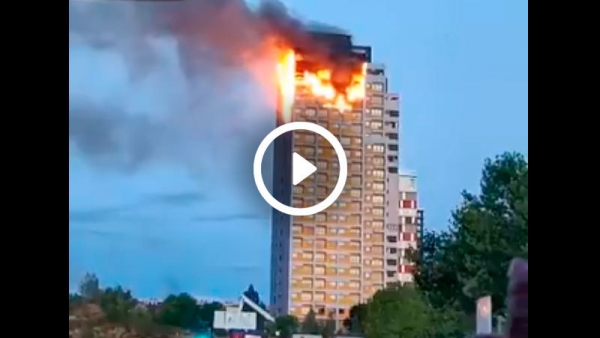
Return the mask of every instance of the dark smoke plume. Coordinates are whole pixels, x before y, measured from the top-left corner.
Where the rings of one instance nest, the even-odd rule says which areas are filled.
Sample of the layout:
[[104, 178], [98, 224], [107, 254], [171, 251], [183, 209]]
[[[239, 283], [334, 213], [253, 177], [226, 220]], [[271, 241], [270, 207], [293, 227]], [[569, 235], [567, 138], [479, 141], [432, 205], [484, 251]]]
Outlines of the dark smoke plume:
[[[184, 0], [163, 2], [151, 1], [100, 1], [70, 2], [69, 15], [70, 47], [89, 48], [105, 54], [118, 55], [126, 66], [129, 80], [128, 90], [141, 87], [146, 80], [165, 66], [165, 56], [159, 51], [166, 46], [175, 51], [177, 67], [185, 82], [178, 105], [162, 115], [152, 111], [136, 111], [116, 99], [93, 100], [77, 90], [70, 91], [69, 132], [71, 146], [93, 164], [133, 170], [153, 161], [184, 162], [195, 167], [202, 166], [199, 158], [212, 151], [217, 159], [226, 155], [218, 148], [228, 145], [222, 143], [230, 135], [247, 140], [242, 142], [247, 148], [256, 145], [272, 126], [274, 115], [273, 79], [276, 59], [273, 53], [275, 45], [313, 45], [316, 52], [318, 47], [310, 38], [305, 24], [290, 15], [284, 5], [276, 1], [264, 1], [255, 9], [249, 8], [243, 0]], [[148, 95], [155, 99], [166, 99], [169, 94], [159, 92]], [[239, 170], [247, 170], [252, 163], [242, 163]], [[255, 152], [252, 148], [238, 150], [245, 154]]]

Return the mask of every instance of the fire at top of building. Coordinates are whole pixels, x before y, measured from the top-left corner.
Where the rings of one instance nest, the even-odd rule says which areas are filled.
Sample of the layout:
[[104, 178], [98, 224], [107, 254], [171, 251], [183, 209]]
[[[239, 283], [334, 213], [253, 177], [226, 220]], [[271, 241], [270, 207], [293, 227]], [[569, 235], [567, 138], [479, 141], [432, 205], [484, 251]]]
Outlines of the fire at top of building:
[[286, 51], [279, 64], [279, 85], [282, 98], [282, 111], [284, 120], [289, 122], [291, 116], [290, 112], [298, 87], [303, 92], [308, 92], [316, 99], [321, 101], [323, 107], [336, 109], [342, 112], [350, 110], [364, 98], [365, 92], [366, 64], [371, 61], [371, 51], [370, 47], [355, 46], [352, 42], [352, 36], [348, 34], [317, 31], [310, 31], [310, 39], [304, 40], [305, 44], [297, 45]]

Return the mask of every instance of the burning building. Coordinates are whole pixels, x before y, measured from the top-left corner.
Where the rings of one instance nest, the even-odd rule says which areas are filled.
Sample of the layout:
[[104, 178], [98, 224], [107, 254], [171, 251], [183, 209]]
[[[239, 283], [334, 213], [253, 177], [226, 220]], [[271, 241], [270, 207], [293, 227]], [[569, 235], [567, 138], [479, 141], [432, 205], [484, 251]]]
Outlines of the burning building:
[[[343, 193], [333, 205], [323, 212], [308, 217], [294, 217], [274, 211], [272, 221], [271, 302], [275, 314], [292, 314], [302, 319], [312, 307], [319, 319], [335, 319], [338, 324], [347, 317], [350, 308], [357, 303], [364, 302], [391, 280], [386, 272], [390, 269], [397, 271], [397, 266], [387, 267], [386, 253], [391, 241], [398, 238], [398, 141], [399, 95], [387, 93], [388, 85], [384, 66], [372, 63], [370, 47], [353, 45], [351, 37], [347, 34], [318, 32], [311, 35], [310, 43], [289, 48], [283, 53], [278, 68], [280, 98], [277, 119], [278, 125], [293, 121], [305, 121], [321, 125], [337, 136], [345, 150], [348, 161], [348, 179]], [[296, 207], [313, 206], [327, 197], [337, 183], [339, 164], [333, 148], [324, 138], [309, 132], [296, 131], [280, 136], [275, 142], [274, 156], [273, 196], [282, 203]], [[291, 159], [295, 151], [317, 166], [318, 172], [296, 186], [291, 184]], [[396, 231], [385, 225], [396, 224]]]

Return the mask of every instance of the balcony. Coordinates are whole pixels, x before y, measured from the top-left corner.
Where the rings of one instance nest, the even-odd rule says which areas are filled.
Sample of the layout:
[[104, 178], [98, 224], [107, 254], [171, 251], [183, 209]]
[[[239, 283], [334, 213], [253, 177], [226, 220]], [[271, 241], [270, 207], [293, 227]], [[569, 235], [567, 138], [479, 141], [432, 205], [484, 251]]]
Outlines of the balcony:
[[295, 275], [311, 275], [313, 274], [313, 270], [312, 265], [303, 265], [305, 266], [293, 267], [292, 272]]

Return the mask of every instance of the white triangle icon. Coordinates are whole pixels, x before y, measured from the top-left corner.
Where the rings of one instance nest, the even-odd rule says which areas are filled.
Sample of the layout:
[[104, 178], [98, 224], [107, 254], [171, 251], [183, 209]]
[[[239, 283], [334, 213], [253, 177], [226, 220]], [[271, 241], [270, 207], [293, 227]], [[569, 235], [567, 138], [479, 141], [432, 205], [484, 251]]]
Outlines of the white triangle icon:
[[311, 163], [305, 159], [297, 153], [293, 153], [292, 160], [292, 182], [294, 186], [298, 184], [312, 174], [317, 171], [317, 168]]

